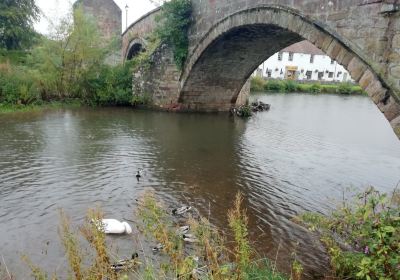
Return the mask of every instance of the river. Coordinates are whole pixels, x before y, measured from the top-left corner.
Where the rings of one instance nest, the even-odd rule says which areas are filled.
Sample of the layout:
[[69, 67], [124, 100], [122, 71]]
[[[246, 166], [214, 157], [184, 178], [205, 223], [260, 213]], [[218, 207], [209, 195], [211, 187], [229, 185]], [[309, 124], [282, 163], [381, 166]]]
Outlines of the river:
[[[83, 109], [7, 114], [0, 116], [0, 252], [10, 270], [20, 279], [29, 275], [25, 264], [21, 263], [20, 256], [25, 253], [36, 263], [51, 272], [64, 270], [65, 263], [57, 231], [59, 223], [58, 209], [62, 208], [71, 216], [73, 224], [78, 225], [83, 221], [88, 208], [99, 204], [108, 217], [116, 218], [131, 217], [135, 207], [135, 199], [149, 189], [153, 190], [170, 207], [188, 203], [197, 208], [215, 224], [223, 228], [227, 227], [227, 211], [238, 191], [243, 192], [248, 210], [251, 238], [261, 254], [277, 260], [278, 267], [287, 272], [291, 253], [296, 250], [306, 269], [307, 278], [320, 278], [328, 269], [328, 261], [319, 242], [302, 228], [291, 221], [292, 217], [304, 211], [316, 211], [326, 213], [340, 201], [343, 190], [350, 187], [353, 191], [371, 185], [383, 191], [391, 191], [400, 179], [400, 143], [386, 120], [369, 98], [360, 96], [313, 95], [305, 94], [264, 94], [251, 97], [273, 105], [269, 112], [258, 113], [248, 120], [230, 118], [225, 114], [180, 114], [140, 111], [124, 108]], [[120, 249], [121, 255], [128, 255], [133, 250], [131, 237], [115, 237], [111, 239]], [[135, 177], [138, 168], [143, 168], [143, 179], [138, 183]]]

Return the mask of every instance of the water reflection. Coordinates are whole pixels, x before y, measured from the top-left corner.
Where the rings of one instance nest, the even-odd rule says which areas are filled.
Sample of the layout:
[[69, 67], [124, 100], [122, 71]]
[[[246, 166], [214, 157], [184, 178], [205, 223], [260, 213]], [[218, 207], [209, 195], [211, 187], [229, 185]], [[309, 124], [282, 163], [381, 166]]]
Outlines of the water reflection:
[[[57, 209], [62, 208], [71, 215], [75, 224], [81, 223], [88, 207], [100, 204], [108, 216], [119, 219], [132, 216], [136, 199], [144, 189], [152, 188], [167, 204], [174, 205], [184, 201], [193, 204], [205, 215], [211, 214], [212, 222], [226, 228], [226, 213], [237, 191], [243, 191], [250, 218], [251, 236], [261, 254], [274, 258], [279, 247], [278, 264], [279, 268], [287, 268], [291, 251], [296, 250], [304, 263], [311, 278], [320, 277], [328, 263], [318, 242], [290, 219], [299, 212], [309, 210], [324, 212], [333, 206], [332, 198], [340, 199], [343, 188], [350, 186], [358, 188], [371, 184], [382, 190], [390, 191], [400, 178], [400, 143], [383, 117], [368, 98], [321, 95], [261, 95], [254, 97], [273, 105], [271, 111], [258, 114], [247, 121], [230, 118], [226, 115], [176, 114], [136, 111], [125, 109], [76, 110], [6, 115], [0, 117], [0, 144], [0, 253], [4, 255], [10, 267], [20, 276], [29, 273], [20, 267], [19, 254], [27, 252], [35, 263], [51, 268], [60, 266], [63, 260], [63, 253], [59, 245], [57, 229], [58, 222]], [[112, 239], [121, 249], [121, 254], [129, 254], [133, 243], [131, 237]], [[144, 176], [139, 183], [134, 176], [138, 168], [144, 168]]]

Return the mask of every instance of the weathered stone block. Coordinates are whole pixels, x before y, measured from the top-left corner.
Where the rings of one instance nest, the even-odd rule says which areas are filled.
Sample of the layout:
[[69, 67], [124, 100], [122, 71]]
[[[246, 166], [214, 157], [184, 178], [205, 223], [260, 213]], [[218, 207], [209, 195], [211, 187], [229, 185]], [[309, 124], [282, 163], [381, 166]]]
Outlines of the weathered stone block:
[[366, 69], [367, 69], [367, 67], [364, 62], [363, 62], [357, 57], [353, 57], [348, 66], [347, 69], [351, 75], [354, 80], [358, 82]]
[[380, 103], [378, 105], [379, 109], [383, 112], [385, 116], [389, 121], [389, 122], [393, 120], [399, 116], [400, 114], [400, 104], [399, 104], [395, 101], [393, 97], [390, 97], [387, 103], [386, 104]]
[[329, 56], [333, 59], [335, 59], [337, 58], [339, 53], [343, 47], [342, 47], [341, 43], [340, 43], [336, 40], [332, 40], [332, 41], [327, 50], [326, 53]]
[[400, 79], [400, 65], [397, 65], [390, 68], [390, 74], [394, 77]]
[[372, 72], [368, 69], [369, 70], [365, 71], [361, 78], [359, 82], [359, 85], [365, 90], [376, 78]]
[[376, 104], [380, 103], [381, 101], [385, 99], [387, 93], [387, 89], [383, 88], [381, 83], [380, 82], [380, 81], [374, 79], [368, 86], [365, 90], [374, 102]]

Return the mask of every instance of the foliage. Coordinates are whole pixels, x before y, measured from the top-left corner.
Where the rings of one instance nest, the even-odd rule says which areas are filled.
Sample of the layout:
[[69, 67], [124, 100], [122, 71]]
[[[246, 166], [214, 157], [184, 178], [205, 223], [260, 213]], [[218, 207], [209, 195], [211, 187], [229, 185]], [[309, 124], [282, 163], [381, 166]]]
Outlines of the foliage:
[[0, 48], [5, 48], [9, 50], [20, 49], [31, 46], [36, 36], [36, 34], [32, 27], [34, 21], [38, 20], [39, 16], [39, 9], [33, 0], [2, 0], [0, 3]]
[[[178, 233], [179, 225], [161, 203], [157, 201], [152, 193], [147, 193], [138, 201], [137, 218], [137, 230], [150, 242], [156, 242], [162, 245], [159, 258], [147, 257], [145, 251], [139, 255], [139, 260], [135, 261], [135, 265], [116, 273], [111, 269], [111, 265], [117, 258], [110, 253], [106, 241], [105, 234], [98, 230], [93, 220], [99, 220], [103, 218], [102, 212], [98, 209], [89, 211], [85, 223], [78, 231], [71, 228], [69, 218], [61, 211], [61, 218], [60, 235], [66, 254], [70, 274], [68, 278], [77, 280], [86, 279], [145, 279], [149, 280], [170, 279], [189, 280], [193, 279], [216, 280], [234, 280], [241, 279], [246, 280], [261, 279], [282, 280], [289, 279], [284, 275], [276, 271], [276, 266], [266, 259], [254, 259], [253, 250], [248, 239], [247, 218], [246, 214], [242, 207], [242, 196], [238, 194], [233, 208], [229, 211], [228, 218], [231, 231], [234, 237], [232, 250], [227, 246], [228, 242], [219, 230], [210, 224], [208, 220], [200, 216], [196, 217], [188, 215], [185, 220], [181, 217], [179, 221], [188, 225], [194, 241], [188, 246], [184, 241], [182, 235]], [[31, 263], [27, 257], [25, 259], [36, 279], [46, 280], [50, 278], [41, 269]], [[83, 236], [90, 248], [84, 249], [79, 234]], [[58, 279], [57, 275], [53, 275], [50, 279]]]
[[313, 83], [315, 84], [312, 84], [310, 88], [310, 92], [315, 93], [320, 93], [321, 91], [321, 84], [317, 83]]
[[165, 2], [162, 7], [162, 12], [156, 32], [157, 36], [161, 42], [171, 46], [173, 50], [175, 63], [179, 69], [182, 69], [188, 55], [189, 40], [188, 35], [189, 29], [192, 22], [192, 8], [190, 0], [170, 0], [172, 1]]
[[272, 80], [265, 81], [259, 77], [253, 77], [251, 81], [252, 85], [251, 91], [258, 91], [262, 81], [264, 81], [263, 86], [265, 91], [278, 92], [293, 92], [316, 93], [343, 94], [346, 95], [352, 94], [357, 95], [366, 95], [366, 93], [360, 86], [349, 83], [320, 84], [321, 83], [313, 82], [297, 83], [296, 81], [286, 80]]
[[377, 191], [371, 187], [363, 193], [356, 196], [356, 200], [351, 204], [344, 202], [342, 206], [327, 217], [318, 214], [306, 213], [300, 217], [300, 221], [307, 225], [311, 231], [318, 230], [321, 236], [321, 239], [326, 246], [331, 258], [331, 263], [338, 277], [356, 279], [400, 279], [400, 220], [399, 215], [400, 211], [399, 194], [396, 192], [390, 197]]
[[284, 86], [285, 91], [288, 92], [296, 92], [298, 87], [296, 82], [295, 82], [291, 80], [286, 80]]
[[33, 76], [29, 72], [26, 68], [19, 66], [12, 66], [8, 64], [3, 64], [0, 68], [0, 103], [7, 104], [29, 104], [36, 103], [41, 100], [41, 97], [36, 84]]
[[130, 105], [132, 101], [132, 79], [131, 75], [132, 63], [126, 63], [125, 65], [111, 66], [105, 63], [106, 55], [112, 51], [113, 42], [106, 46], [102, 41], [96, 25], [93, 19], [85, 17], [81, 8], [77, 8], [74, 14], [74, 24], [69, 17], [64, 19], [50, 38], [42, 38], [39, 44], [32, 49], [29, 54], [14, 51], [0, 52], [0, 104], [4, 107], [11, 108], [21, 105], [36, 105], [45, 102], [78, 99], [88, 105]]
[[251, 78], [251, 91], [255, 92], [259, 92], [264, 90], [266, 83], [266, 81], [261, 77], [256, 76]]
[[338, 92], [342, 94], [348, 94], [348, 95], [352, 93], [352, 85], [349, 83], [341, 83], [338, 88]]
[[269, 91], [273, 91], [278, 92], [283, 91], [285, 87], [284, 88], [284, 83], [282, 81], [274, 80], [268, 80], [266, 86], [265, 85], [265, 90]]
[[236, 245], [234, 249], [235, 259], [237, 266], [236, 271], [237, 269], [238, 278], [241, 279], [247, 267], [249, 267], [251, 254], [251, 250], [248, 238], [248, 232], [247, 228], [248, 224], [248, 219], [246, 215], [246, 212], [241, 209], [241, 207], [243, 200], [242, 196], [238, 193], [234, 203], [234, 207], [228, 213], [228, 217], [229, 225], [231, 229], [234, 234], [234, 239]]

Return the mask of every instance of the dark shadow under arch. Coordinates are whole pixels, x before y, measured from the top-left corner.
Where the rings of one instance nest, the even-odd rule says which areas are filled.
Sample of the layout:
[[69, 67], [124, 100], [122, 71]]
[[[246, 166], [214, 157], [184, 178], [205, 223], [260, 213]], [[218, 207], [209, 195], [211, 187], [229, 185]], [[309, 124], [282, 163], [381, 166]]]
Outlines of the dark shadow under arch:
[[364, 88], [375, 103], [396, 130], [395, 124], [400, 117], [400, 107], [398, 98], [374, 68], [369, 64], [360, 51], [340, 37], [319, 24], [291, 9], [279, 6], [264, 6], [237, 12], [221, 20], [209, 30], [194, 49], [190, 55], [181, 77], [181, 91], [179, 101], [185, 109], [200, 111], [220, 111], [227, 110], [235, 104], [241, 90], [253, 71], [264, 61], [275, 53], [294, 43], [305, 39], [309, 41], [346, 68], [354, 80]]
[[145, 44], [144, 40], [140, 39], [135, 39], [131, 41], [128, 47], [126, 54], [126, 60], [130, 60], [142, 52], [146, 51], [145, 50]]

